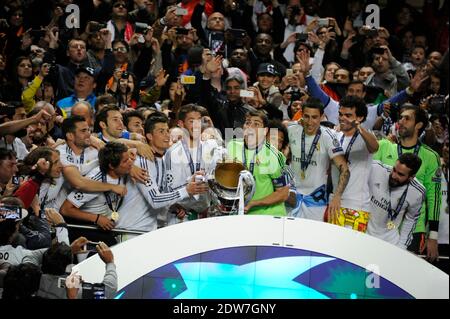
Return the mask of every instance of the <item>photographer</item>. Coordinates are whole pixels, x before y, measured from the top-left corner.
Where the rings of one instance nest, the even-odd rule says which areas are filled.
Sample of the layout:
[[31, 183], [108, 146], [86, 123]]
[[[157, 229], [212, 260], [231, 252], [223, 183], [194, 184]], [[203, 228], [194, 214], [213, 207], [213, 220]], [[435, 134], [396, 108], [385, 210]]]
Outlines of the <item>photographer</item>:
[[[44, 253], [42, 261], [42, 275], [39, 290], [36, 296], [49, 299], [69, 299], [66, 290], [76, 289], [76, 299], [83, 299], [88, 296], [78, 287], [73, 287], [69, 284], [65, 288], [66, 276], [69, 282], [73, 276], [78, 276], [77, 280], [81, 280], [80, 276], [72, 274], [68, 277], [67, 269], [73, 262], [73, 251], [70, 246], [64, 243], [56, 243]], [[108, 299], [113, 299], [117, 290], [117, 276], [113, 253], [105, 243], [101, 242], [96, 245], [95, 250], [99, 255], [105, 264], [106, 270], [102, 284], [104, 289], [104, 296]], [[86, 238], [81, 237], [76, 240], [79, 247], [84, 247], [88, 242]], [[87, 252], [84, 250], [78, 253]]]
[[37, 91], [41, 86], [44, 80], [50, 72], [50, 66], [48, 63], [44, 63], [39, 66], [39, 73], [35, 76], [33, 80], [22, 92], [21, 99], [27, 113], [30, 112], [35, 105], [37, 101], [36, 96]]
[[194, 46], [196, 35], [195, 29], [176, 28], [174, 27], [165, 31], [162, 37], [162, 43], [161, 47], [162, 61], [163, 68], [169, 72], [171, 79], [176, 79], [188, 69], [188, 50]]
[[151, 17], [145, 5], [143, 0], [133, 0], [139, 9], [138, 11], [128, 12], [127, 2], [124, 0], [112, 0], [112, 11], [111, 20], [108, 21], [106, 27], [111, 33], [111, 37], [112, 41], [119, 40], [130, 42], [132, 36], [134, 32], [134, 28], [133, 23], [137, 21], [150, 21]]
[[134, 74], [130, 72], [121, 72], [120, 78], [116, 79], [117, 71], [114, 78], [114, 83], [111, 89], [106, 92], [111, 94], [116, 97], [118, 107], [122, 110], [126, 110], [128, 108], [136, 108], [138, 103], [139, 95], [138, 87], [136, 84], [136, 78]]
[[88, 46], [87, 57], [89, 65], [95, 69], [101, 68], [108, 69], [112, 68], [114, 63], [114, 57], [112, 53], [112, 39], [111, 32], [107, 29], [105, 24], [102, 24], [95, 21], [89, 21], [86, 27], [85, 33], [80, 38], [86, 38], [86, 42]]
[[136, 23], [135, 33], [130, 42], [130, 60], [133, 66], [132, 70], [136, 76], [138, 81], [142, 81], [146, 76], [157, 76], [157, 72], [162, 68], [162, 62], [161, 47], [159, 41], [153, 36], [154, 32], [153, 28], [144, 23]]
[[[11, 242], [14, 247], [19, 245], [29, 250], [33, 250], [50, 247], [52, 238], [52, 235], [50, 225], [64, 225], [64, 220], [60, 214], [54, 209], [45, 209], [45, 217], [41, 218], [39, 211], [29, 214], [25, 217], [22, 218], [22, 221], [19, 225], [19, 232], [15, 234]], [[4, 205], [3, 207], [22, 209], [23, 207], [23, 203], [19, 198], [10, 196], [11, 197], [5, 196], [0, 201], [0, 205]]]
[[[17, 238], [20, 225], [23, 219], [27, 217], [27, 210], [21, 210], [22, 213], [14, 218], [8, 218], [6, 219], [0, 218], [0, 264], [6, 262], [12, 265], [17, 265], [23, 263], [30, 262], [36, 265], [41, 265], [42, 257], [44, 253], [48, 248], [45, 248], [33, 250], [25, 249], [22, 245], [13, 246], [13, 242]], [[67, 225], [63, 223], [55, 224], [56, 234], [56, 238], [58, 242], [62, 242], [69, 244]], [[78, 251], [82, 249], [75, 249], [77, 242], [75, 241], [72, 245], [74, 251]]]
[[386, 46], [382, 46], [378, 48], [375, 48], [370, 52], [373, 59], [372, 66], [375, 72], [367, 79], [366, 84], [369, 87], [378, 87], [389, 93], [390, 97], [407, 87], [410, 81], [410, 77], [399, 61], [396, 60], [391, 53], [390, 49]]

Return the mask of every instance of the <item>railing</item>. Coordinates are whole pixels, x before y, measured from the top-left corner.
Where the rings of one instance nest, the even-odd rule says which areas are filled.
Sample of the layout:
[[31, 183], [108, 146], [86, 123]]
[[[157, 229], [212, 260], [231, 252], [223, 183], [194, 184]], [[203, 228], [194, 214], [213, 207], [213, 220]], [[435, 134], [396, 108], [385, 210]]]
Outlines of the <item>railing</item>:
[[[112, 232], [120, 234], [130, 234], [139, 235], [147, 233], [148, 232], [143, 231], [131, 230], [122, 229], [118, 228], [115, 228], [110, 231]], [[67, 227], [70, 228], [86, 229], [93, 230], [99, 230], [99, 228], [95, 226], [83, 225], [71, 224], [67, 224]]]

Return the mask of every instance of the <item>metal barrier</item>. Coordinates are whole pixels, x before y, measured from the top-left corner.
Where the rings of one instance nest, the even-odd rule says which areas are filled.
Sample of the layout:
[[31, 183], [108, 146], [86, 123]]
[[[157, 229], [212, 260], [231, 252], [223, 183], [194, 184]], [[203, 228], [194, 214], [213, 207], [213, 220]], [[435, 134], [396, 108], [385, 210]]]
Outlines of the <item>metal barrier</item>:
[[[142, 231], [130, 230], [116, 228], [111, 230], [111, 232], [117, 233], [119, 235], [124, 234], [128, 234], [141, 235], [146, 233], [148, 232]], [[71, 224], [67, 224], [67, 227], [70, 228], [86, 229], [93, 230], [99, 230], [99, 228], [95, 226], [83, 225]]]

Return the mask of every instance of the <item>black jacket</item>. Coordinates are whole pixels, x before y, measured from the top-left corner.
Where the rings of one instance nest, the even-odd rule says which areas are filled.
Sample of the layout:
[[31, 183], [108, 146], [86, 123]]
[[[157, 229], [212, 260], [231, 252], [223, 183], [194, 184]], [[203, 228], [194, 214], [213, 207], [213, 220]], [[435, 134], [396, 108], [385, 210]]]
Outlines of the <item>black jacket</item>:
[[241, 101], [234, 103], [220, 98], [216, 89], [211, 86], [210, 80], [202, 80], [201, 89], [202, 94], [201, 97], [201, 105], [206, 107], [213, 122], [215, 127], [221, 131], [223, 137], [225, 137], [225, 128], [242, 128], [245, 121], [245, 115], [248, 111], [256, 109]]

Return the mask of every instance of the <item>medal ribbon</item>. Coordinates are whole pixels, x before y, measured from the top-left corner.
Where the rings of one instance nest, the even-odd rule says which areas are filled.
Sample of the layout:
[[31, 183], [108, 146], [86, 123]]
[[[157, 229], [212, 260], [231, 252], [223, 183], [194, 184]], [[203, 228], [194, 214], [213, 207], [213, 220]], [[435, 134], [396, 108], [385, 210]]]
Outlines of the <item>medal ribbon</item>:
[[304, 129], [302, 132], [301, 141], [301, 169], [304, 173], [305, 172], [309, 165], [312, 159], [315, 150], [321, 135], [321, 131], [320, 128], [319, 128], [315, 136], [309, 151], [307, 158], [305, 158], [305, 133]]
[[[250, 163], [249, 164], [249, 170], [253, 176], [254, 169], [254, 166], [256, 158], [256, 157], [259, 152], [263, 147], [265, 143], [265, 140], [261, 145], [257, 146], [253, 155], [253, 157]], [[248, 168], [247, 167], [246, 150], [246, 146], [244, 145], [242, 149], [242, 159], [244, 167]]]
[[[114, 209], [110, 195], [110, 192], [104, 192], [104, 193], [107, 203], [108, 206], [112, 212], [118, 212], [119, 209], [122, 204], [124, 197], [123, 197], [116, 195], [114, 196], [117, 197], [115, 198], [120, 197], [120, 200], [116, 201], [116, 206]], [[106, 174], [103, 174], [102, 172], [102, 181], [103, 183], [107, 183]], [[128, 176], [125, 176], [124, 179], [124, 185], [126, 185]], [[118, 186], [120, 183], [120, 179], [119, 177]]]
[[182, 140], [182, 144], [185, 154], [188, 159], [191, 172], [191, 174], [193, 174], [197, 171], [199, 171], [201, 166], [202, 151], [202, 147], [199, 141], [199, 144], [198, 142], [196, 161], [195, 166], [190, 152], [188, 147], [187, 144], [183, 138]]
[[402, 194], [400, 198], [397, 206], [393, 213], [393, 210], [392, 212], [391, 199], [391, 190], [390, 193], [390, 200], [388, 210], [388, 216], [390, 221], [391, 221], [395, 220], [399, 213], [400, 213], [401, 209], [404, 204], [408, 190], [409, 186], [409, 183], [408, 185]]
[[[419, 141], [415, 146], [414, 149], [414, 155], [418, 155], [418, 154], [421, 144]], [[402, 146], [399, 144], [397, 144], [397, 150], [398, 156], [399, 158], [402, 154]]]
[[[352, 147], [355, 141], [359, 134], [359, 131], [356, 131], [352, 137], [345, 151], [345, 158], [348, 162], [348, 160], [350, 153]], [[340, 140], [341, 146], [343, 146], [343, 143], [345, 136], [343, 135]]]

